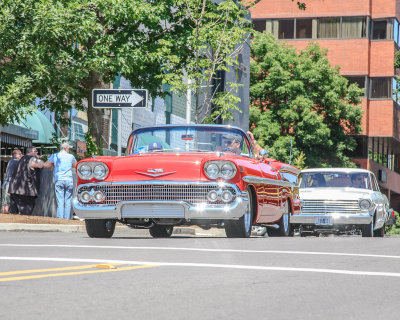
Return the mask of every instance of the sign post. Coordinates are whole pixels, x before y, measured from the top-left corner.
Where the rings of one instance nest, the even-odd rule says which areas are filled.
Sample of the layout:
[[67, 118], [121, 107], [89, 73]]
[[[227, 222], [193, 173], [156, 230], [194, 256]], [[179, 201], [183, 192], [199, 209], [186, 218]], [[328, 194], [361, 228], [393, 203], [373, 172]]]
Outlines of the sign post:
[[148, 99], [148, 91], [144, 89], [93, 89], [92, 94], [92, 100], [93, 108], [114, 108], [118, 109], [118, 156], [121, 156], [121, 149], [122, 127], [121, 129], [122, 121], [122, 108], [146, 108]]

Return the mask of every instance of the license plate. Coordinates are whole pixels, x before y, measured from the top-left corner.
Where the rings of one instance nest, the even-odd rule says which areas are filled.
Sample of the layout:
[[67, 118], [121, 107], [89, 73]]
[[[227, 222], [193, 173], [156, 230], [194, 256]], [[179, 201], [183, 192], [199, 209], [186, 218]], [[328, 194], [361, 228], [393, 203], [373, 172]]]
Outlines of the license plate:
[[334, 224], [332, 222], [332, 217], [317, 217], [316, 220], [316, 225], [330, 225]]

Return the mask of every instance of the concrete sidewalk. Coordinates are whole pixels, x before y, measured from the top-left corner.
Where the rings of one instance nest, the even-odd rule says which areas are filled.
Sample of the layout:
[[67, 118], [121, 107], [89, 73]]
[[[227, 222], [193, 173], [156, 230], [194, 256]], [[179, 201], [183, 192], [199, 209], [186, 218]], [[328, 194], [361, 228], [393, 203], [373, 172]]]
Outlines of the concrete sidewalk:
[[[7, 232], [63, 232], [70, 233], [77, 232], [86, 233], [85, 225], [77, 225], [55, 224], [40, 224], [18, 223], [0, 223], [0, 231]], [[183, 235], [211, 237], [226, 237], [224, 229], [220, 229], [212, 228], [208, 230], [204, 230], [198, 227], [175, 227], [174, 230], [173, 235]], [[116, 226], [115, 233], [118, 234], [130, 234], [134, 235], [139, 232], [141, 234], [148, 233], [148, 230], [144, 229], [132, 229], [126, 226]]]

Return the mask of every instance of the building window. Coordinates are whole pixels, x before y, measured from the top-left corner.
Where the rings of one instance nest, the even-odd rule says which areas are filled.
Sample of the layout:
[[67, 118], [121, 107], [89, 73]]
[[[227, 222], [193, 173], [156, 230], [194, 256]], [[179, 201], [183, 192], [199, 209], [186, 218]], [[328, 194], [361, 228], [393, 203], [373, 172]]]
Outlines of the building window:
[[398, 46], [400, 46], [399, 41], [399, 23], [396, 18], [394, 18], [393, 29], [393, 40], [395, 41]]
[[305, 38], [312, 38], [312, 19], [296, 19], [296, 38], [302, 39]]
[[71, 127], [68, 128], [69, 134], [69, 138], [73, 141], [79, 140], [81, 141], [85, 141], [85, 133], [83, 132], [83, 128], [82, 124], [71, 121]]
[[364, 38], [366, 37], [367, 23], [366, 17], [343, 17], [342, 20], [342, 38]]
[[370, 98], [384, 99], [388, 98], [392, 98], [392, 89], [391, 78], [372, 78], [370, 79], [371, 87], [370, 94]]
[[382, 20], [373, 20], [372, 23], [372, 39], [375, 40], [392, 40], [393, 38], [393, 33], [397, 34], [394, 30], [397, 24], [393, 23], [393, 19], [384, 19]]
[[349, 85], [355, 83], [357, 84], [359, 88], [364, 89], [364, 96], [366, 96], [365, 92], [366, 84], [366, 76], [343, 76], [348, 80], [349, 84], [348, 82]]
[[257, 32], [262, 32], [266, 30], [266, 20], [264, 19], [255, 19], [257, 20], [253, 20], [253, 26], [254, 30], [259, 31]]
[[399, 83], [396, 78], [393, 78], [392, 81], [392, 97], [394, 101], [398, 102], [400, 101], [399, 98], [400, 92]]
[[289, 19], [291, 20], [279, 20], [279, 25], [278, 38], [281, 39], [293, 39], [294, 37], [294, 19]]
[[[333, 17], [286, 19], [259, 19], [253, 20], [254, 29], [258, 31], [266, 31], [270, 32], [279, 39], [314, 39], [318, 38], [323, 39], [337, 39], [341, 38], [345, 39], [356, 38], [366, 38], [368, 35], [369, 18], [365, 16], [360, 17]], [[398, 23], [394, 26], [396, 19], [382, 19], [377, 21], [378, 25], [380, 22], [387, 23], [391, 31], [389, 32], [388, 36], [392, 37], [395, 32], [391, 29], [395, 28], [399, 29]]]
[[340, 18], [333, 17], [331, 18], [319, 18], [318, 21], [317, 37], [320, 38], [338, 38], [340, 33]]

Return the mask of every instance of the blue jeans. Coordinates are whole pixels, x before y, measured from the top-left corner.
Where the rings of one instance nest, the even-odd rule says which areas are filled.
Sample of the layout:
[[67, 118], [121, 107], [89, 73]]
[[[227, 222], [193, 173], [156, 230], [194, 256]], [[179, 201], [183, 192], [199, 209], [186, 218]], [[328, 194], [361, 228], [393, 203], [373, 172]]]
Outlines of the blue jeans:
[[57, 204], [57, 218], [71, 219], [71, 202], [73, 191], [73, 182], [71, 181], [57, 181], [55, 184], [55, 188]]

